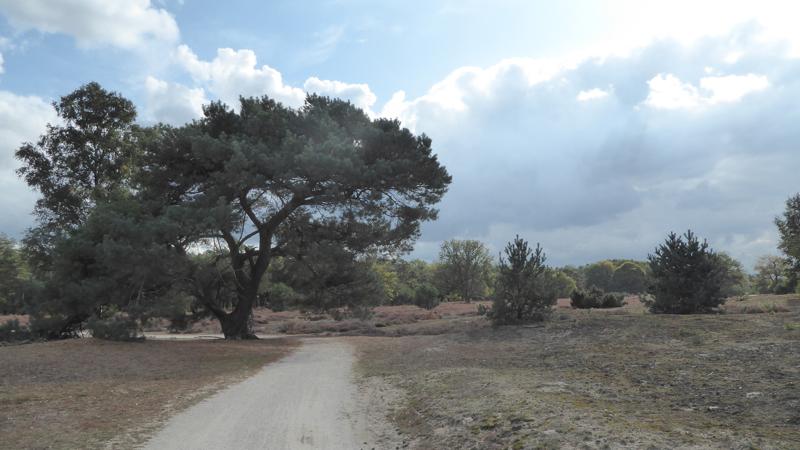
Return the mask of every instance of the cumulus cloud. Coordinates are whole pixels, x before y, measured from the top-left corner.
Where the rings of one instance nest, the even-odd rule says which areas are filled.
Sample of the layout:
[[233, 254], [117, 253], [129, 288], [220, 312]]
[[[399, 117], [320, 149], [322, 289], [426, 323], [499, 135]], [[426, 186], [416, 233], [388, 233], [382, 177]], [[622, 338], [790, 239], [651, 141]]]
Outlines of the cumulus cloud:
[[[438, 241], [456, 236], [483, 239], [497, 251], [517, 233], [545, 245], [554, 263], [583, 262], [610, 257], [644, 258], [668, 231], [693, 229], [750, 266], [758, 254], [775, 252], [776, 237], [772, 218], [781, 211], [784, 198], [797, 191], [796, 168], [800, 166], [800, 129], [795, 125], [800, 112], [790, 99], [800, 96], [800, 61], [788, 57], [782, 46], [724, 36], [686, 44], [662, 40], [627, 55], [567, 62], [520, 59], [504, 61], [487, 68], [464, 68], [456, 70], [420, 97], [410, 98], [400, 90], [383, 106], [382, 113], [431, 136], [438, 154], [455, 179], [442, 204], [439, 221], [426, 225], [416, 256], [433, 258]], [[741, 56], [732, 64], [728, 57], [734, 46]]]
[[237, 109], [240, 96], [259, 96], [266, 95], [291, 107], [298, 107], [302, 105], [308, 92], [347, 100], [374, 116], [372, 108], [378, 99], [367, 84], [348, 83], [311, 77], [306, 80], [302, 88], [288, 85], [279, 71], [267, 65], [258, 66], [256, 53], [249, 49], [220, 48], [212, 60], [202, 60], [186, 45], [179, 45], [174, 53], [174, 60], [193, 80], [197, 87], [191, 88], [175, 83], [168, 83], [151, 76], [146, 80], [147, 108], [152, 120], [176, 123], [198, 117], [202, 111], [201, 106], [208, 99], [218, 99]]
[[[691, 84], [683, 82], [672, 74], [659, 74], [648, 81], [650, 92], [644, 102], [645, 105], [655, 108], [666, 109], [686, 109], [714, 105], [719, 103], [736, 102], [742, 99], [745, 95], [763, 90], [769, 86], [769, 82], [766, 76], [753, 74], [720, 76], [708, 76], [700, 79], [700, 87], [704, 90], [709, 92], [707, 96], [702, 95], [699, 89]], [[708, 73], [707, 68], [703, 70]]]
[[230, 48], [219, 48], [215, 57], [210, 61], [201, 60], [187, 45], [180, 45], [177, 50], [175, 58], [179, 65], [189, 73], [196, 82], [203, 86], [207, 86], [210, 93], [230, 106], [237, 107], [239, 96], [254, 96], [267, 95], [287, 105], [296, 107], [302, 105], [306, 94], [302, 89], [290, 86], [284, 82], [281, 73], [277, 70], [267, 65], [258, 66], [255, 52], [248, 49], [235, 50]]
[[36, 0], [0, 0], [0, 12], [6, 15], [11, 25], [20, 30], [34, 29], [46, 33], [60, 33], [73, 36], [80, 45], [89, 47], [109, 45], [128, 49], [139, 48], [151, 42], [176, 42], [179, 35], [178, 27], [174, 19], [166, 10], [153, 7], [150, 0], [62, 0], [58, 1]]
[[202, 116], [202, 108], [208, 101], [202, 88], [190, 88], [177, 83], [170, 83], [148, 75], [145, 82], [146, 106], [145, 114], [146, 120], [154, 122], [162, 122], [174, 125], [180, 125]]
[[0, 91], [0, 193], [0, 212], [0, 230], [14, 237], [19, 237], [31, 222], [29, 216], [37, 195], [26, 187], [24, 182], [19, 179], [15, 172], [18, 164], [13, 155], [18, 146], [23, 142], [37, 140], [39, 135], [45, 131], [47, 123], [53, 123], [56, 119], [56, 115], [51, 105], [39, 97], [31, 96], [19, 96], [6, 91]]
[[372, 92], [367, 84], [352, 84], [339, 81], [326, 80], [322, 80], [316, 77], [310, 77], [304, 84], [304, 89], [309, 93], [315, 93], [327, 96], [340, 98], [348, 100], [371, 115], [374, 115], [371, 109], [377, 99], [376, 95]]

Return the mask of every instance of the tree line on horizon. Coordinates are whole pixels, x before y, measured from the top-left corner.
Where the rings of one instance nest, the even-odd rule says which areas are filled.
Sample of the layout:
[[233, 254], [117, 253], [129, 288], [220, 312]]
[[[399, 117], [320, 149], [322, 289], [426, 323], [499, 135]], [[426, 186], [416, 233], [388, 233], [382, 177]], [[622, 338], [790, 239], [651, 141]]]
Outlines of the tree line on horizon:
[[142, 323], [154, 318], [169, 318], [176, 329], [205, 316], [218, 319], [226, 338], [252, 338], [251, 317], [253, 307], [346, 311], [362, 317], [378, 304], [414, 304], [428, 309], [443, 301], [493, 300], [493, 307], [484, 311], [498, 324], [543, 320], [557, 298], [570, 297], [575, 307], [620, 306], [623, 293], [640, 294], [653, 312], [691, 313], [712, 310], [729, 297], [755, 293], [787, 293], [797, 290], [800, 255], [800, 194], [787, 200], [785, 215], [776, 219], [783, 256], [763, 256], [750, 276], [733, 257], [713, 250], [690, 231], [682, 236], [671, 233], [646, 261], [609, 259], [582, 266], [549, 267], [544, 250], [516, 236], [496, 259], [479, 240], [443, 241], [436, 263], [402, 259], [419, 235], [420, 223], [436, 219], [436, 207], [452, 180], [432, 151], [430, 138], [412, 133], [393, 120], [373, 119], [348, 102], [311, 95], [302, 108], [290, 109], [268, 98], [242, 98], [238, 111], [217, 102], [204, 106], [204, 117], [179, 127], [139, 125], [132, 102], [91, 82], [53, 103], [61, 123], [50, 126], [37, 142], [23, 144], [15, 154], [22, 163], [19, 175], [41, 194], [34, 211], [37, 221], [19, 244], [0, 237], [0, 314], [25, 313], [32, 316], [31, 327], [37, 335], [53, 338], [73, 335], [86, 326], [100, 334], [136, 335]]

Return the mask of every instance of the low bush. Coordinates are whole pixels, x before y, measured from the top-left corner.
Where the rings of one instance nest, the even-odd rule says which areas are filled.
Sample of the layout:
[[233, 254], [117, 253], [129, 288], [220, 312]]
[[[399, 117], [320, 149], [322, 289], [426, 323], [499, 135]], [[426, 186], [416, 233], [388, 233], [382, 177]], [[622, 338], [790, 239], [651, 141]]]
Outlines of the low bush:
[[602, 308], [614, 308], [621, 307], [625, 305], [624, 297], [622, 294], [614, 293], [605, 293], [602, 298]]
[[611, 293], [605, 293], [600, 289], [593, 285], [587, 292], [579, 289], [574, 290], [570, 296], [571, 304], [572, 307], [578, 309], [601, 308], [613, 308], [620, 307], [625, 305], [623, 294]]
[[119, 341], [132, 341], [143, 340], [143, 336], [140, 336], [138, 323], [135, 319], [122, 315], [116, 315], [106, 319], [102, 319], [94, 317], [88, 320], [87, 327], [94, 338], [106, 340]]

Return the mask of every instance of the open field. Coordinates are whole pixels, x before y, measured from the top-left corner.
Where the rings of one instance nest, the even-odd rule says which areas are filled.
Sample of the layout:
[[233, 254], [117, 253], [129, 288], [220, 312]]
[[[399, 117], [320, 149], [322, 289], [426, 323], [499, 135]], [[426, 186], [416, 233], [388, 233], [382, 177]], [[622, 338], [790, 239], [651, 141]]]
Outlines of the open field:
[[255, 373], [265, 364], [283, 357], [296, 345], [294, 341], [281, 339], [249, 342], [200, 341], [150, 341], [135, 343], [106, 342], [93, 339], [76, 339], [62, 341], [0, 347], [0, 449], [45, 448], [67, 449], [102, 448], [112, 441], [119, 448], [129, 448], [138, 443], [167, 417], [193, 404], [218, 389]]
[[[683, 316], [649, 314], [635, 296], [624, 307], [605, 310], [574, 310], [562, 299], [550, 322], [529, 326], [492, 328], [486, 318], [477, 315], [477, 304], [445, 303], [430, 312], [413, 306], [380, 306], [367, 322], [350, 319], [336, 321], [331, 316], [258, 310], [255, 321], [260, 332], [340, 334], [357, 348], [357, 373], [363, 376], [362, 385], [387, 386], [393, 393], [391, 420], [411, 448], [551, 448], [555, 447], [622, 448], [792, 448], [800, 446], [800, 297], [789, 295], [730, 299], [722, 314]], [[187, 341], [106, 342], [93, 339], [0, 346], [0, 448], [100, 448], [110, 441], [125, 449], [144, 441], [164, 420], [224, 386], [256, 373], [264, 364], [284, 356], [298, 344], [295, 340], [272, 339], [255, 342]], [[216, 332], [211, 321], [202, 332]]]
[[638, 305], [607, 311], [576, 311], [560, 308], [552, 321], [540, 327], [474, 327], [468, 331], [435, 336], [371, 337], [351, 338], [360, 350], [360, 373], [367, 377], [381, 377], [406, 392], [396, 405], [393, 420], [407, 436], [414, 437], [411, 448], [797, 448], [800, 443], [800, 301], [794, 295], [771, 298], [749, 298], [739, 305], [771, 303], [786, 305], [789, 312], [766, 314], [728, 314], [681, 316], [644, 314]]

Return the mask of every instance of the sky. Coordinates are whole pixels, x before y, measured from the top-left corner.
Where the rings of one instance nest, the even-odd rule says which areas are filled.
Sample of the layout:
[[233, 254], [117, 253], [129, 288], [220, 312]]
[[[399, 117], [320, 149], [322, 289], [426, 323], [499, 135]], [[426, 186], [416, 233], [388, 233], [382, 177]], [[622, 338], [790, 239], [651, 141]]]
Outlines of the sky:
[[239, 96], [267, 95], [295, 108], [311, 92], [348, 99], [374, 117], [395, 117], [415, 132], [430, 135], [437, 155], [453, 176], [453, 184], [439, 207], [439, 220], [426, 224], [411, 257], [435, 260], [442, 239], [480, 239], [496, 254], [517, 234], [544, 247], [551, 265], [582, 264], [608, 258], [645, 258], [669, 231], [694, 230], [716, 249], [728, 252], [750, 269], [759, 255], [778, 253], [774, 217], [782, 212], [785, 200], [800, 189], [800, 28], [794, 22], [800, 15], [798, 2], [587, 0], [402, 1], [330, 0], [311, 1], [105, 0], [0, 0], [0, 232], [18, 239], [34, 221], [30, 214], [36, 197], [15, 174], [14, 150], [23, 142], [34, 141], [56, 117], [50, 102], [92, 80], [135, 101], [141, 123], [182, 124], [199, 116], [206, 102], [219, 99], [234, 107]]

